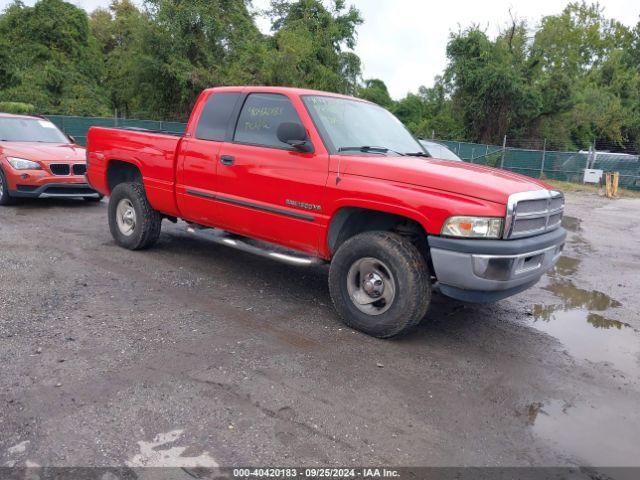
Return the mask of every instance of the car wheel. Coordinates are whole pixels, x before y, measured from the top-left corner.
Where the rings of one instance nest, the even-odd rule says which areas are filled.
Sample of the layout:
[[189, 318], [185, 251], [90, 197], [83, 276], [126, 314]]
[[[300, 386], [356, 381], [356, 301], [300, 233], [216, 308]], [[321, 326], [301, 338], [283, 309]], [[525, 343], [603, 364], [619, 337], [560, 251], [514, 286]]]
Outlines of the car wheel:
[[346, 325], [378, 338], [387, 338], [405, 333], [419, 323], [426, 314], [431, 298], [430, 276], [428, 267], [424, 258], [410, 240], [392, 232], [366, 232], [353, 237], [340, 246], [331, 263], [329, 275], [329, 287], [334, 306]]
[[147, 199], [143, 185], [136, 183], [121, 183], [114, 188], [110, 197], [108, 209], [109, 225], [112, 235], [118, 245], [131, 250], [145, 249], [152, 246], [157, 240], [160, 234], [162, 218], [158, 212], [152, 208]]
[[10, 205], [14, 203], [15, 199], [10, 196], [8, 189], [8, 184], [5, 177], [4, 172], [0, 168], [0, 205]]

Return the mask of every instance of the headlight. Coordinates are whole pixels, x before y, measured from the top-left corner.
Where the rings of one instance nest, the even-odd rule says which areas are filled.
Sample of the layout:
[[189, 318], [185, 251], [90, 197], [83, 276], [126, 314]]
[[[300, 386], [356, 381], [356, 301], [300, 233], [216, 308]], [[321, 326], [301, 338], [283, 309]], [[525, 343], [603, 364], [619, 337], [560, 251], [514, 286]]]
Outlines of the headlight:
[[14, 169], [21, 170], [37, 170], [41, 169], [41, 165], [36, 162], [21, 158], [15, 157], [7, 157], [8, 161]]
[[448, 218], [442, 229], [442, 235], [455, 237], [474, 238], [500, 238], [502, 233], [503, 219], [494, 217], [481, 217], [456, 216]]

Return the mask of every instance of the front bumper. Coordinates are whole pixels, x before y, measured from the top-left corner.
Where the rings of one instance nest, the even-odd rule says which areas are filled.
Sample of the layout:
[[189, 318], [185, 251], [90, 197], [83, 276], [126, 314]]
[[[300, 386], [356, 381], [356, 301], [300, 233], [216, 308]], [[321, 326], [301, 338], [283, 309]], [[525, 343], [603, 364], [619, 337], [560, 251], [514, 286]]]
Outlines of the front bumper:
[[547, 233], [532, 237], [514, 240], [476, 240], [456, 239], [434, 236], [428, 237], [432, 262], [437, 280], [436, 287], [445, 295], [464, 301], [482, 303], [497, 301], [520, 292], [532, 286], [548, 271], [555, 265], [562, 251], [566, 237], [566, 232], [562, 227]]
[[99, 198], [99, 193], [94, 190], [86, 183], [47, 183], [39, 186], [31, 185], [17, 185], [15, 190], [9, 190], [10, 197], [29, 198]]

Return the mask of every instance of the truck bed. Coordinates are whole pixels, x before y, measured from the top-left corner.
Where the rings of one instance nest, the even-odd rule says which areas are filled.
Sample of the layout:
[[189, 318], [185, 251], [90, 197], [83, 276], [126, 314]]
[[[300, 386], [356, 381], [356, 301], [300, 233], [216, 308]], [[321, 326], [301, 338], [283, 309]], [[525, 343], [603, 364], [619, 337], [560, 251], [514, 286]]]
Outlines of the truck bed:
[[92, 127], [89, 131], [87, 140], [88, 160], [91, 166], [88, 170], [87, 178], [89, 182], [96, 190], [105, 195], [110, 195], [107, 158], [110, 162], [119, 161], [128, 162], [136, 166], [141, 173], [149, 201], [152, 207], [167, 214], [174, 215], [178, 214], [174, 191], [175, 179], [175, 159], [182, 136], [167, 132], [162, 132], [133, 128], [114, 128]]

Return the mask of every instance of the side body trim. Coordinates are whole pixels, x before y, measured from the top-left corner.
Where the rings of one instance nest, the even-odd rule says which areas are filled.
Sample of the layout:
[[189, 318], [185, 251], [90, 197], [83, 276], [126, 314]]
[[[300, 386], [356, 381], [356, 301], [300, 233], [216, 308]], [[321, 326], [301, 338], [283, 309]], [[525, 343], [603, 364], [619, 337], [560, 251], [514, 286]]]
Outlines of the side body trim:
[[311, 215], [303, 213], [294, 212], [269, 206], [261, 205], [246, 201], [232, 198], [215, 194], [188, 189], [186, 189], [186, 193], [190, 195], [215, 200], [221, 202], [244, 207], [275, 214], [312, 222], [315, 221], [315, 217]]

